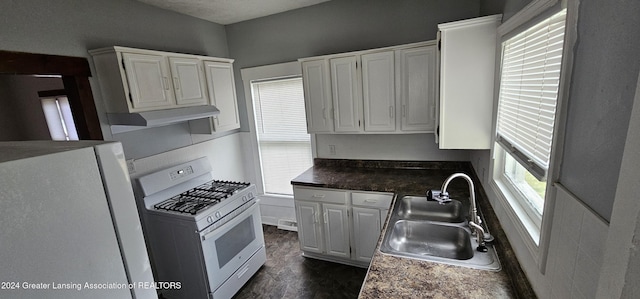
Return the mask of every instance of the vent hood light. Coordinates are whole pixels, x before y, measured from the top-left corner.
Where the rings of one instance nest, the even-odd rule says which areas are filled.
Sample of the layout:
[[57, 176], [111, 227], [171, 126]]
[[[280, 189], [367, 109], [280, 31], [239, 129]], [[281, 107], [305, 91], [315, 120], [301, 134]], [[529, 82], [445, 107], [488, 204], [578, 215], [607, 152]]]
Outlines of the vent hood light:
[[107, 113], [108, 119], [110, 125], [115, 125], [138, 126], [147, 127], [164, 125], [215, 116], [221, 112], [214, 106], [208, 105], [204, 105], [202, 106], [196, 106], [161, 110], [149, 111], [134, 113]]

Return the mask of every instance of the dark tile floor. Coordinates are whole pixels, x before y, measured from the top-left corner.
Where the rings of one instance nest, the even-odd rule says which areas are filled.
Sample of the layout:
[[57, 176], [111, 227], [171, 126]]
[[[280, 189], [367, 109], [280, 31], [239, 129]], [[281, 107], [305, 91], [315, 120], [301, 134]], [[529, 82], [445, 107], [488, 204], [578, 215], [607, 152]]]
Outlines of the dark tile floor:
[[360, 289], [366, 274], [366, 269], [302, 257], [296, 232], [280, 230], [273, 226], [263, 226], [267, 256], [267, 260], [265, 264], [233, 298], [237, 299], [252, 298], [312, 298], [316, 299], [325, 298], [337, 299], [342, 298], [357, 298]]

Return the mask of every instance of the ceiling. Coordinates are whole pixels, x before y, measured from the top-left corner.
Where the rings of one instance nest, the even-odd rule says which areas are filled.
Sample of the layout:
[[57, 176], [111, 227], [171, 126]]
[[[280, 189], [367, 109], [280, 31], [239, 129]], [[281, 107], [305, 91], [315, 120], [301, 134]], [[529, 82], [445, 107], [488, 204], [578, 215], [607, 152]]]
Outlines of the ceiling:
[[137, 0], [137, 1], [159, 7], [163, 9], [174, 11], [223, 25], [226, 25], [296, 9], [328, 1], [330, 0]]

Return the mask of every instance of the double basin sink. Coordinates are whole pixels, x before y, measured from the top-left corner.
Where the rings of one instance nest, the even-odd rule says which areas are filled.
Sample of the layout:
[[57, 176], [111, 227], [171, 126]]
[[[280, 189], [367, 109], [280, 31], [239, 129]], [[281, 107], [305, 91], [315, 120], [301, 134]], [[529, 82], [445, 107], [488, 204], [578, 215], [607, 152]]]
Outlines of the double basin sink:
[[454, 199], [447, 203], [441, 204], [436, 201], [427, 201], [426, 197], [414, 196], [402, 196], [397, 199], [392, 211], [390, 218], [380, 250], [384, 253], [399, 256], [477, 269], [498, 271], [501, 267], [493, 244], [485, 244], [488, 250], [484, 252], [476, 250], [479, 244], [469, 228], [468, 221], [468, 205]]

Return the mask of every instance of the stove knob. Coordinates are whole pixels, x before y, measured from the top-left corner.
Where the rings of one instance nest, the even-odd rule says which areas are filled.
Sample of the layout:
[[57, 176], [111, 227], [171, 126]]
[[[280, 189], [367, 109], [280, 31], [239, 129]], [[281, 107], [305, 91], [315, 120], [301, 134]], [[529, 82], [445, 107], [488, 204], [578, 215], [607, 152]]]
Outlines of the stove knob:
[[218, 210], [217, 212], [216, 210], [215, 215], [216, 218], [220, 218], [221, 216], [221, 214]]
[[207, 222], [212, 223], [213, 221], [213, 217], [209, 216], [207, 218]]
[[242, 198], [243, 202], [247, 202], [247, 196], [243, 196]]
[[248, 195], [249, 199], [253, 199], [254, 197], [253, 193], [251, 192], [249, 192]]

